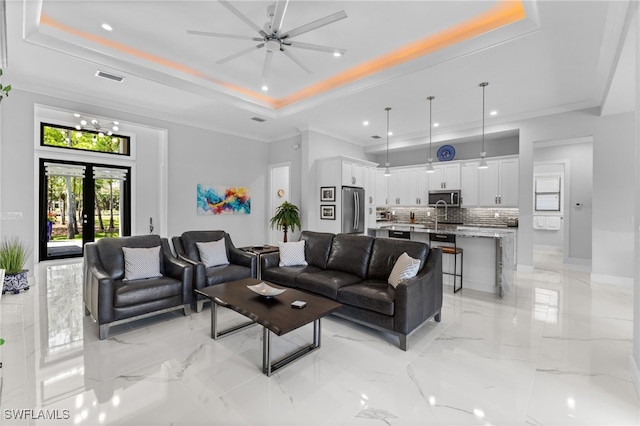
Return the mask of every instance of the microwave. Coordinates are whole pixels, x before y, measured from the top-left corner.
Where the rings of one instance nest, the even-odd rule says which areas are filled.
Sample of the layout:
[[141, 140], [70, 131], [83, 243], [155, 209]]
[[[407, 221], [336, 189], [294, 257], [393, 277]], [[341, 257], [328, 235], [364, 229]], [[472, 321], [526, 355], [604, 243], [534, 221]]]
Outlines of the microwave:
[[461, 199], [460, 190], [438, 190], [436, 191], [429, 191], [428, 196], [428, 205], [432, 207], [441, 206], [445, 205], [449, 207], [459, 207]]

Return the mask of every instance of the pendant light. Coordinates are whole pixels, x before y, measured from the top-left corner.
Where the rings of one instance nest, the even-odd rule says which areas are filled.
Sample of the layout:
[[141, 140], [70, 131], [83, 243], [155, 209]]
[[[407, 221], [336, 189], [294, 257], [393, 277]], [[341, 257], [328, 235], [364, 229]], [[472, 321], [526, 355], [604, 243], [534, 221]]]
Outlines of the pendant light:
[[481, 159], [479, 164], [478, 169], [487, 169], [488, 165], [486, 161], [486, 153], [484, 145], [485, 139], [485, 89], [489, 82], [483, 82], [478, 85], [482, 88], [483, 97], [482, 95], [482, 151], [480, 154]]
[[433, 167], [432, 148], [432, 126], [433, 128], [432, 121], [432, 100], [436, 97], [432, 96], [426, 97], [429, 101], [429, 156], [428, 161], [426, 165], [426, 173], [434, 173], [435, 171]]
[[388, 107], [384, 109], [387, 113], [387, 145], [386, 156], [387, 154], [385, 166], [386, 166], [384, 173], [384, 176], [390, 176], [391, 174], [389, 167], [390, 166], [389, 159], [389, 112], [392, 108]]

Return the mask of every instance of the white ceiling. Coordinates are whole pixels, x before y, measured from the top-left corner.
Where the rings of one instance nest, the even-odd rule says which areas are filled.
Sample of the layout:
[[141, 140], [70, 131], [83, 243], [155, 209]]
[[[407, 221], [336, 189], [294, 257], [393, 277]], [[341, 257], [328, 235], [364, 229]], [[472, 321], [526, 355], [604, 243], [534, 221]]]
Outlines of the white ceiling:
[[[260, 91], [264, 48], [220, 65], [215, 62], [257, 42], [188, 35], [187, 29], [253, 36], [258, 34], [217, 1], [113, 1], [7, 0], [8, 65], [3, 81], [17, 88], [55, 95], [122, 111], [122, 117], [109, 117], [126, 122], [128, 112], [146, 115], [267, 141], [277, 140], [310, 128], [367, 146], [367, 152], [375, 152], [384, 145], [370, 136], [386, 134], [386, 106], [392, 107], [390, 122], [394, 140], [414, 140], [428, 134], [428, 96], [433, 94], [433, 118], [441, 124], [433, 135], [478, 128], [481, 122], [482, 80], [490, 83], [486, 89], [487, 111], [496, 109], [499, 115], [487, 118], [488, 125], [561, 111], [600, 106], [611, 91], [617, 100], [606, 108], [616, 111], [633, 108], [633, 91], [620, 90], [633, 75], [633, 63], [622, 55], [631, 2], [625, 1], [523, 1], [526, 18], [440, 48], [393, 66], [387, 59], [376, 73], [371, 62], [383, 59], [416, 42], [433, 40], [444, 32], [456, 30], [505, 3], [496, 0], [462, 1], [289, 1], [282, 29], [287, 30], [344, 9], [349, 17], [297, 37], [297, 41], [344, 48], [347, 53], [338, 59], [325, 52], [290, 49], [313, 73], [307, 74], [279, 51], [274, 54], [267, 95]], [[234, 6], [260, 27], [267, 21], [266, 7], [274, 1], [231, 1]], [[97, 69], [126, 77], [122, 84], [95, 77]], [[300, 100], [278, 107], [288, 96], [299, 96]], [[349, 79], [347, 73], [364, 70], [361, 78]], [[325, 85], [313, 95], [304, 95], [318, 84]], [[109, 33], [100, 28], [106, 22], [115, 29]], [[617, 63], [626, 70], [614, 78]], [[267, 119], [263, 124], [249, 119], [255, 116]], [[331, 78], [340, 80], [340, 84], [327, 84]]]

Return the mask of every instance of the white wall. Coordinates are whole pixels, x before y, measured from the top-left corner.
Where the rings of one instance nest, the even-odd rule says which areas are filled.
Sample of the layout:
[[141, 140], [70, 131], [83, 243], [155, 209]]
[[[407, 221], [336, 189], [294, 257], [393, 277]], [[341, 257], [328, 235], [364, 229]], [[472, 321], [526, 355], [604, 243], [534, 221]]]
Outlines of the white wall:
[[[228, 232], [236, 246], [253, 245], [267, 240], [268, 219], [266, 214], [267, 196], [267, 167], [268, 147], [266, 143], [211, 131], [167, 122], [169, 137], [168, 170], [169, 185], [168, 198], [168, 235], [178, 235], [187, 230], [224, 230]], [[196, 188], [198, 183], [214, 185], [247, 186], [251, 188], [251, 215], [197, 215], [196, 202]]]

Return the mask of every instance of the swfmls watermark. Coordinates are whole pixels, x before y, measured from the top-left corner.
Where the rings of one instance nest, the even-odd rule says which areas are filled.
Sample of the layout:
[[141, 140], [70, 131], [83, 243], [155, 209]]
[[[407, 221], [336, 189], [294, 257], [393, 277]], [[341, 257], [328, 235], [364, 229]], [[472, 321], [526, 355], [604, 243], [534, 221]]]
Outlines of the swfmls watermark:
[[3, 415], [5, 420], [70, 420], [70, 410], [64, 409], [3, 409]]

